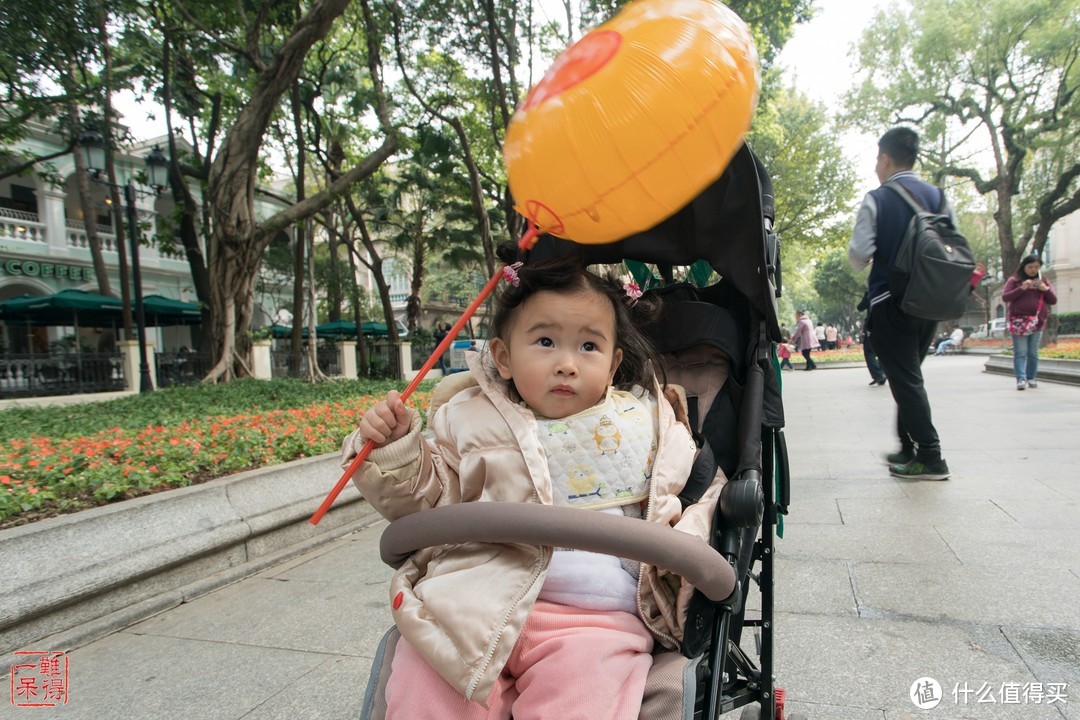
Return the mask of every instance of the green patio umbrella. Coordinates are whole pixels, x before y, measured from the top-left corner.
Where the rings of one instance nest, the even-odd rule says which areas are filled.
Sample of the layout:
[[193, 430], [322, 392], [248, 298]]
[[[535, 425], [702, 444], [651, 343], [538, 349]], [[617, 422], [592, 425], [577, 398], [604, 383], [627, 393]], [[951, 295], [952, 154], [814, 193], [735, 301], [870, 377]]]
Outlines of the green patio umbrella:
[[343, 339], [356, 337], [357, 331], [355, 322], [343, 320], [337, 320], [317, 325], [315, 329], [317, 337], [325, 339]]
[[198, 304], [188, 303], [158, 295], [153, 294], [143, 297], [144, 311], [147, 325], [158, 326], [195, 325], [200, 324], [202, 320], [202, 311]]
[[361, 324], [361, 331], [366, 336], [370, 335], [375, 336], [387, 336], [388, 334], [387, 325], [384, 323], [369, 321]]
[[23, 324], [31, 326], [90, 327], [114, 327], [121, 318], [122, 303], [119, 299], [75, 289], [67, 289], [52, 295], [40, 296], [23, 295], [0, 302], [0, 319], [16, 324]]

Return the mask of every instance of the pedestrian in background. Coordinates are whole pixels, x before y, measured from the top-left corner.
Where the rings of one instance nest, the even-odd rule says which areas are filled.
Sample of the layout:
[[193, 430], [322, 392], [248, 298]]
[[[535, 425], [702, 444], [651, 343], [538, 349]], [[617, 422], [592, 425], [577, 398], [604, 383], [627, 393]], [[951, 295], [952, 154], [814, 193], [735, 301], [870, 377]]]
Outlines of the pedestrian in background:
[[794, 367], [790, 360], [792, 350], [792, 346], [784, 341], [777, 344], [777, 355], [780, 359], [780, 369], [793, 371]]
[[811, 357], [812, 350], [819, 348], [820, 344], [817, 340], [812, 322], [803, 310], [799, 310], [796, 315], [797, 322], [795, 331], [792, 336], [792, 341], [797, 351], [801, 352], [806, 361], [805, 371], [810, 371], [818, 367]]
[[935, 351], [935, 355], [944, 355], [948, 347], [955, 347], [958, 352], [961, 348], [964, 337], [964, 333], [961, 327], [955, 323], [952, 333], [939, 342]]
[[838, 338], [838, 329], [830, 322], [825, 329], [825, 339], [826, 341], [824, 346], [826, 350], [834, 350], [839, 347]]
[[[434, 339], [437, 347], [443, 341], [451, 328], [450, 324], [439, 321], [435, 322]], [[447, 353], [443, 352], [439, 357], [438, 366], [441, 371], [445, 374], [448, 370]]]
[[1049, 306], [1056, 304], [1057, 299], [1053, 288], [1049, 281], [1041, 277], [1041, 261], [1036, 255], [1028, 255], [1023, 258], [1017, 270], [1007, 281], [1002, 292], [1002, 299], [1009, 304], [1008, 315], [1008, 326], [1013, 342], [1014, 371], [1018, 391], [1037, 387], [1038, 353], [1040, 342], [1049, 314]]

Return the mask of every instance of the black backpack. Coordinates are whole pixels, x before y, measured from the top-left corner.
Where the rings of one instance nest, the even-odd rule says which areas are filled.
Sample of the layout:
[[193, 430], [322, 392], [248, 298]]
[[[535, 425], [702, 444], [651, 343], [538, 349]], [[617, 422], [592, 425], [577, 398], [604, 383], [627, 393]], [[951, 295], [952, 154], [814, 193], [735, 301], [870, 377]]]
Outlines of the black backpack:
[[892, 267], [889, 271], [888, 284], [891, 296], [897, 301], [904, 312], [918, 318], [937, 321], [956, 319], [963, 315], [971, 289], [970, 283], [976, 262], [967, 240], [957, 229], [948, 215], [943, 213], [946, 202], [942, 191], [941, 212], [929, 212], [898, 182], [888, 182], [885, 186], [898, 193], [915, 213], [905, 232]]

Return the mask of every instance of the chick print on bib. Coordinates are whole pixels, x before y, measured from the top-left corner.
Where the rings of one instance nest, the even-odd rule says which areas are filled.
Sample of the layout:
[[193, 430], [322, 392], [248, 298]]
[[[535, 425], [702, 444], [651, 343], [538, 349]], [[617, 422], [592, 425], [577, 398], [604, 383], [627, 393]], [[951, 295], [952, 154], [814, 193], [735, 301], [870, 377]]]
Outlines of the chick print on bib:
[[626, 391], [612, 390], [603, 402], [578, 414], [558, 419], [537, 417], [540, 442], [546, 454], [553, 488], [553, 497], [555, 505], [597, 509], [621, 506], [647, 499], [652, 460], [655, 454], [657, 407], [655, 399], [648, 395], [643, 398]]

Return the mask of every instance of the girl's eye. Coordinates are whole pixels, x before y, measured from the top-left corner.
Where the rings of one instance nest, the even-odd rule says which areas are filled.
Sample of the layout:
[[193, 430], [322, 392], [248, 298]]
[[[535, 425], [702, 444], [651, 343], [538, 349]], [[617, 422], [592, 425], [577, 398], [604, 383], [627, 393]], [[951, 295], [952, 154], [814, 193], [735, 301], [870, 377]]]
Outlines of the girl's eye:
[[593, 342], [585, 342], [582, 346], [582, 350], [588, 352], [592, 352], [598, 350], [598, 346]]
[[554, 341], [547, 337], [542, 337], [537, 340], [538, 344], [544, 347], [554, 347]]

